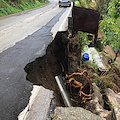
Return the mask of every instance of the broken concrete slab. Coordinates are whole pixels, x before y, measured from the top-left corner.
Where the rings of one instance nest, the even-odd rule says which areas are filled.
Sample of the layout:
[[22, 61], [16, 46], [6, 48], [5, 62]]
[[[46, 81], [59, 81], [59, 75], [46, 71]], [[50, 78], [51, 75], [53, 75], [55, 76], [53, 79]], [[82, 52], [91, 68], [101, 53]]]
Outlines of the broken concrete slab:
[[[53, 91], [48, 90], [41, 86], [36, 86], [32, 92], [32, 94], [30, 98], [29, 103], [25, 109], [24, 108], [23, 113], [22, 111], [18, 117], [18, 120], [44, 120], [48, 117], [47, 116], [49, 109], [51, 101], [51, 98], [53, 98]], [[34, 91], [36, 92], [33, 92]]]
[[52, 120], [105, 120], [105, 119], [100, 117], [100, 116], [94, 114], [89, 111], [84, 109], [80, 107], [57, 107], [55, 110], [54, 119]]

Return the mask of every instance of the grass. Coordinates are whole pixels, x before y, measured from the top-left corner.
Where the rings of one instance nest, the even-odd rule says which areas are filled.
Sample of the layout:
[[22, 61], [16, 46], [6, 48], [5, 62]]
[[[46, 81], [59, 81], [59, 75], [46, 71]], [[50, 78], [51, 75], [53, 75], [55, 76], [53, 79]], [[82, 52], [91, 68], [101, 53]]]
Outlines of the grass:
[[98, 86], [100, 86], [98, 87], [102, 90], [103, 89], [110, 88], [108, 87], [112, 88], [115, 84], [114, 83], [115, 79], [114, 78], [115, 74], [109, 73], [106, 75], [104, 75], [100, 76], [95, 73], [93, 75], [94, 77], [93, 82]]
[[22, 11], [27, 10], [33, 8], [39, 7], [49, 3], [49, 1], [43, 2], [39, 2], [38, 0], [34, 0], [36, 1], [34, 3], [30, 2], [21, 1], [21, 3], [20, 4], [16, 4], [12, 5], [8, 3], [4, 0], [1, 0], [0, 5], [0, 17], [3, 16], [10, 14], [16, 13]]
[[90, 61], [87, 61], [83, 63], [85, 64], [91, 68], [94, 69], [95, 73], [98, 73], [98, 67], [95, 63]]
[[105, 76], [99, 77], [101, 76], [98, 76], [95, 72], [93, 76], [94, 76], [93, 82], [102, 90], [113, 86], [114, 86], [114, 80], [113, 76], [109, 75], [109, 74]]

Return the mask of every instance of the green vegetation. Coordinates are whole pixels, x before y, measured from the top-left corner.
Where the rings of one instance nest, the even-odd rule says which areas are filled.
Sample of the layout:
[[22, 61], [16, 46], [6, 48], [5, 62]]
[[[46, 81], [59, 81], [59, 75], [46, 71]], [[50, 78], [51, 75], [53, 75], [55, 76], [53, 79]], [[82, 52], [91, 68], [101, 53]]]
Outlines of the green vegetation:
[[72, 0], [73, 2], [77, 1], [79, 3], [75, 5], [78, 6], [88, 8], [95, 9], [94, 6], [94, 2], [93, 4], [92, 0]]
[[98, 66], [95, 64], [89, 61], [86, 61], [86, 63], [85, 61], [83, 65], [82, 63], [82, 68], [88, 70], [89, 71], [91, 75], [90, 75], [92, 79], [92, 82], [96, 84], [101, 90], [105, 90], [103, 89], [110, 87], [111, 88], [115, 86], [114, 81], [115, 81], [115, 77], [114, 79], [115, 75], [116, 75], [117, 78], [117, 75], [115, 74], [114, 74], [110, 73], [113, 71], [107, 73], [103, 75], [99, 75], [100, 72], [98, 70]]
[[54, 117], [54, 114], [51, 114], [51, 119], [55, 118]]
[[115, 74], [111, 74], [111, 72], [104, 75], [99, 76], [98, 73], [99, 73], [98, 70], [98, 66], [96, 64], [89, 61], [88, 61], [84, 62], [84, 64], [82, 66], [83, 69], [87, 69], [89, 72], [89, 70], [92, 72], [90, 72], [92, 80], [92, 82], [96, 84], [101, 90], [107, 88], [107, 87], [111, 87], [111, 89], [114, 85], [115, 78], [114, 80], [114, 78]]
[[[93, 0], [96, 2], [92, 2], [92, 0], [79, 0], [78, 4], [75, 6], [78, 6], [88, 8], [92, 8], [99, 11], [101, 14], [101, 18], [99, 26], [103, 36], [101, 39], [101, 43], [104, 45], [109, 45], [115, 51], [116, 55], [116, 56], [113, 56], [112, 59], [105, 53], [103, 52], [106, 59], [105, 59], [105, 63], [108, 67], [107, 71], [103, 71], [99, 69], [98, 68], [95, 64], [89, 61], [84, 62], [81, 66], [82, 69], [86, 69], [90, 74], [90, 77], [92, 81], [93, 82], [102, 90], [100, 91], [104, 91], [104, 89], [109, 88], [110, 88], [116, 91], [119, 91], [119, 82], [120, 68], [118, 68], [118, 64], [115, 62], [116, 58], [118, 53], [120, 53], [120, 0]], [[79, 38], [78, 44], [81, 46], [81, 51], [82, 51], [88, 41], [87, 36], [86, 38], [87, 34], [86, 33], [78, 32]], [[109, 104], [110, 106], [110, 102], [105, 104]], [[108, 64], [106, 61], [109, 60]], [[110, 58], [110, 60], [108, 59]]]
[[87, 44], [88, 40], [88, 35], [87, 37], [88, 33], [80, 32], [79, 30], [78, 34], [79, 38], [78, 44], [80, 45], [81, 49], [81, 51], [83, 51], [86, 44]]
[[103, 79], [100, 83], [99, 85], [101, 89], [104, 89], [108, 87], [111, 87], [115, 84], [111, 81], [106, 80], [108, 79]]
[[77, 6], [89, 8], [93, 8], [99, 11], [100, 11], [100, 12], [102, 16], [102, 20], [100, 22], [100, 28], [103, 34], [103, 38], [101, 39], [101, 43], [104, 45], [110, 45], [114, 51], [115, 51], [116, 55], [114, 59], [114, 61], [116, 60], [117, 56], [120, 51], [120, 0], [93, 0], [96, 2], [92, 2], [92, 0], [79, 0], [79, 4]]
[[[102, 16], [102, 20], [100, 22], [100, 30], [101, 30], [103, 34], [103, 38], [101, 39], [101, 43], [104, 45], [110, 45], [114, 51], [115, 51], [116, 55], [114, 59], [114, 61], [116, 60], [117, 56], [120, 51], [120, 0], [93, 0], [96, 2], [94, 2], [91, 0], [78, 0], [79, 1], [77, 5], [77, 6], [89, 8], [93, 8], [99, 11], [100, 11], [100, 12]], [[82, 45], [83, 43], [84, 42], [86, 41], [82, 41]], [[72, 0], [75, 1], [76, 1], [76, 0]]]
[[0, 16], [2, 16], [6, 15], [11, 14], [22, 11], [33, 8], [41, 6], [48, 3], [48, 1], [40, 0], [23, 0], [25, 1], [21, 0], [1, 0], [0, 3]]
[[100, 28], [103, 34], [102, 43], [105, 45], [110, 45], [114, 51], [115, 51], [116, 55], [114, 59], [115, 62], [117, 55], [120, 51], [120, 1], [118, 0], [113, 0], [113, 1], [109, 3], [108, 12], [108, 14], [103, 15], [103, 20], [100, 21]]
[[96, 74], [94, 74], [97, 78], [98, 74], [98, 67], [95, 63], [90, 61], [86, 61], [86, 63], [85, 61], [82, 67], [84, 67], [84, 69], [90, 69]]

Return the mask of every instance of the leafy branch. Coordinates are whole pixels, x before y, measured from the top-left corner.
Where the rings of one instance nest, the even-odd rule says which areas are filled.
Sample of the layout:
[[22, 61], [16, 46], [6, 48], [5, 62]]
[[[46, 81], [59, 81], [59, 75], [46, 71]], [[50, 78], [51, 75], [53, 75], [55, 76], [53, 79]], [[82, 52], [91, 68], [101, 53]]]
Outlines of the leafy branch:
[[120, 20], [119, 22], [120, 18], [120, 12], [118, 12], [120, 9], [120, 4], [119, 0], [112, 0], [114, 1], [110, 2], [108, 9], [108, 15], [104, 15], [103, 18], [104, 19], [100, 21], [100, 28], [103, 34], [102, 43], [105, 45], [110, 45], [114, 51], [115, 51], [116, 55], [114, 59], [115, 61], [117, 56], [117, 55], [120, 51]]

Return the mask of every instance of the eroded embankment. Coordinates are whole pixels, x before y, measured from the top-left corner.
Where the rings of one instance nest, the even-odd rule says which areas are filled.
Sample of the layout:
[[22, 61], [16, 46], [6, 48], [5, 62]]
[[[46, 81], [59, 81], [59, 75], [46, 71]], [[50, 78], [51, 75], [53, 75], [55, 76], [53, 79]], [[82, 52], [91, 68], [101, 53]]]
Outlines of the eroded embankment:
[[68, 61], [67, 60], [66, 46], [67, 44], [67, 32], [64, 33], [58, 33], [53, 41], [48, 47], [46, 51], [46, 55], [45, 55], [42, 57], [38, 58], [34, 61], [26, 65], [26, 67], [24, 68], [27, 73], [27, 77], [26, 75], [27, 80], [28, 80], [34, 84], [41, 85], [46, 88], [54, 91], [54, 93], [56, 101], [56, 105], [60, 106], [64, 106], [59, 90], [59, 89], [55, 80], [55, 76], [61, 74], [62, 70], [62, 67], [60, 66], [64, 66], [64, 69], [68, 70], [66, 65]]
[[[75, 106], [82, 106], [86, 105], [82, 102], [91, 99], [90, 95], [89, 95], [92, 91], [91, 87], [92, 87], [90, 79], [89, 79], [87, 71], [79, 68], [80, 67], [80, 63], [81, 57], [80, 59], [81, 53], [81, 47], [76, 44], [78, 41], [78, 34], [74, 34], [74, 37], [70, 38], [70, 34], [67, 33], [69, 32], [65, 32], [63, 33], [58, 33], [53, 41], [48, 47], [46, 51], [46, 55], [45, 55], [42, 57], [38, 58], [34, 61], [26, 65], [25, 70], [27, 73], [27, 80], [28, 80], [34, 84], [41, 85], [46, 88], [54, 91], [54, 94], [57, 106], [64, 106], [62, 98], [60, 94], [58, 86], [55, 80], [55, 76], [62, 74], [64, 83], [72, 101], [72, 105]], [[75, 84], [75, 88], [71, 88], [71, 84]], [[82, 94], [81, 97], [78, 95], [82, 93]], [[76, 73], [80, 73], [81, 74], [76, 74]], [[67, 76], [70, 75], [71, 77]], [[74, 73], [74, 75], [71, 74]]]
[[55, 79], [55, 76], [62, 74], [63, 78], [63, 81], [65, 85], [73, 106], [77, 107], [79, 106], [91, 111], [92, 112], [98, 115], [99, 115], [107, 120], [111, 120], [113, 113], [110, 103], [107, 96], [107, 93], [105, 92], [106, 88], [110, 88], [115, 91], [119, 92], [120, 90], [119, 86], [120, 80], [120, 71], [115, 67], [113, 63], [108, 62], [111, 58], [108, 57], [103, 55], [103, 61], [106, 66], [109, 66], [107, 71], [106, 71], [102, 74], [103, 71], [100, 71], [97, 66], [89, 61], [84, 63], [85, 64], [80, 64], [81, 58], [81, 44], [77, 44], [79, 41], [77, 32], [72, 38], [68, 32], [63, 32], [65, 33], [57, 33], [56, 37], [55, 38], [52, 42], [47, 48], [46, 53], [47, 54], [42, 57], [38, 58], [34, 61], [26, 65], [25, 70], [27, 73], [27, 80], [28, 80], [34, 84], [41, 85], [46, 88], [51, 90], [54, 91], [54, 94], [57, 106], [65, 106], [62, 99], [58, 86]]

